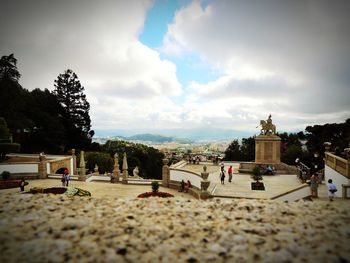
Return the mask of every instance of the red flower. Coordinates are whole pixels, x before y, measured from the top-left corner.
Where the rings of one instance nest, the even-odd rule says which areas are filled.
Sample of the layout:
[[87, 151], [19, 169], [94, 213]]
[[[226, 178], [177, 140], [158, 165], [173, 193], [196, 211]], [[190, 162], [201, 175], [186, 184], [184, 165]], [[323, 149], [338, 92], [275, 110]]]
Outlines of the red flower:
[[139, 195], [138, 194], [138, 198], [157, 197], [161, 197], [163, 198], [170, 197], [174, 197], [173, 195], [165, 192], [146, 192], [144, 193], [143, 193]]

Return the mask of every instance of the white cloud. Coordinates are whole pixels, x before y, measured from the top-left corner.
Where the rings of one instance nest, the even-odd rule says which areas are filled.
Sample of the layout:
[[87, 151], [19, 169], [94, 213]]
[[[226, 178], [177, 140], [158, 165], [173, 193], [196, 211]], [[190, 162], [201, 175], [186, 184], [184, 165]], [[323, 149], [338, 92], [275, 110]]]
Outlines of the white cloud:
[[[54, 79], [66, 69], [70, 68], [76, 72], [85, 90], [90, 106], [90, 113], [93, 129], [141, 127], [148, 127], [154, 124], [160, 126], [164, 118], [170, 119], [166, 110], [173, 107], [169, 97], [180, 95], [182, 88], [176, 76], [176, 65], [170, 61], [161, 59], [159, 53], [142, 44], [138, 39], [143, 27], [146, 13], [153, 3], [147, 0], [141, 1], [104, 1], [100, 3], [96, 1], [63, 1], [57, 2], [36, 0], [30, 4], [25, 1], [15, 1], [5, 9], [13, 14], [17, 13], [16, 17], [3, 14], [7, 19], [7, 23], [11, 25], [11, 29], [2, 28], [0, 32], [8, 37], [0, 39], [1, 52], [14, 53], [19, 62], [19, 69], [22, 74], [21, 82], [22, 86], [30, 90], [36, 88], [53, 90]], [[150, 117], [159, 113], [160, 116], [155, 120]]]
[[[249, 129], [258, 118], [266, 118], [269, 113], [273, 114], [282, 129], [291, 130], [298, 128], [303, 129], [307, 125], [328, 122], [339, 122], [350, 116], [350, 108], [347, 100], [350, 96], [349, 81], [350, 55], [348, 51], [349, 35], [349, 17], [345, 11], [350, 2], [341, 1], [337, 4], [319, 1], [292, 2], [268, 1], [258, 1], [253, 4], [248, 1], [211, 1], [204, 9], [200, 1], [195, 0], [178, 12], [172, 24], [168, 26], [168, 31], [164, 39], [163, 52], [183, 56], [190, 52], [196, 53], [203, 59], [203, 63], [211, 64], [214, 68], [218, 68], [225, 74], [216, 80], [205, 84], [191, 83], [188, 89], [191, 93], [191, 102], [206, 109], [220, 108], [222, 119], [220, 125], [237, 124], [243, 129]], [[199, 118], [205, 119], [209, 116], [205, 110]], [[244, 122], [252, 118], [249, 124]], [[224, 114], [230, 112], [230, 116]]]

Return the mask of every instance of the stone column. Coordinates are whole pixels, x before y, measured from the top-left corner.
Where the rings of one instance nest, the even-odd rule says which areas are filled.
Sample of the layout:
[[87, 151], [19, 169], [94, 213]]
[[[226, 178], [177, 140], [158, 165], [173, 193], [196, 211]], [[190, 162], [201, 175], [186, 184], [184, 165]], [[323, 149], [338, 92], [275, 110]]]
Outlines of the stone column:
[[45, 154], [41, 153], [40, 152], [39, 159], [39, 165], [38, 169], [39, 179], [43, 179], [47, 178], [47, 163]]
[[170, 170], [168, 165], [169, 161], [169, 160], [165, 158], [161, 161], [163, 161], [162, 174], [162, 186], [165, 187], [169, 187], [170, 179]]
[[120, 174], [119, 165], [119, 157], [117, 153], [115, 153], [114, 158], [114, 166], [113, 173], [111, 177], [111, 183], [118, 183], [119, 181]]
[[208, 199], [210, 196], [210, 194], [207, 189], [208, 189], [209, 185], [210, 185], [210, 181], [207, 180], [209, 173], [205, 170], [207, 170], [207, 168], [204, 164], [203, 169], [203, 173], [202, 171], [201, 175], [203, 179], [201, 182], [201, 187], [200, 198], [203, 199]]
[[86, 171], [85, 162], [84, 155], [84, 151], [81, 151], [80, 156], [80, 171], [78, 179], [80, 181], [85, 181], [86, 179]]
[[73, 169], [72, 174], [74, 174], [72, 175], [77, 174], [77, 165], [76, 160], [75, 149], [72, 149], [72, 153], [73, 165]]
[[128, 171], [127, 156], [125, 152], [124, 151], [123, 159], [122, 170], [123, 168], [122, 178], [122, 182], [123, 184], [127, 184], [129, 182], [127, 181], [128, 175]]

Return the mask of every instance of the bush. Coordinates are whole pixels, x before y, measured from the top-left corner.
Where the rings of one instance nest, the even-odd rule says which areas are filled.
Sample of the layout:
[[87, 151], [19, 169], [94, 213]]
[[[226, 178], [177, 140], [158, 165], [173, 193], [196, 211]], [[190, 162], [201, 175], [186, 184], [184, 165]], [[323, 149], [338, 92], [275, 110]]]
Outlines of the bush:
[[255, 166], [252, 171], [253, 175], [253, 179], [258, 182], [260, 180], [262, 180], [261, 171], [259, 167], [257, 166]]
[[152, 191], [155, 192], [153, 193], [158, 192], [159, 188], [159, 183], [157, 181], [153, 181], [151, 185], [152, 185]]
[[87, 162], [87, 168], [91, 171], [93, 171], [95, 166], [95, 164], [97, 164], [99, 168], [99, 173], [103, 174], [106, 172], [112, 172], [113, 168], [114, 162], [113, 158], [107, 153], [95, 152], [87, 152], [85, 158], [85, 159]]
[[3, 171], [1, 175], [4, 181], [8, 180], [9, 179], [11, 175], [10, 172], [6, 171]]

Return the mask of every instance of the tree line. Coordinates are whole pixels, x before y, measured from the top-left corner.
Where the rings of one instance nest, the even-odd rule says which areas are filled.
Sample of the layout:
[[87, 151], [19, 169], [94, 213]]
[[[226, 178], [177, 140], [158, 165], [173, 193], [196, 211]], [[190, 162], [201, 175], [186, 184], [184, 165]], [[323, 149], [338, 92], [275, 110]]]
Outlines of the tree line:
[[58, 75], [54, 82], [54, 90], [44, 89], [35, 89], [30, 91], [22, 87], [19, 82], [21, 75], [17, 67], [17, 60], [13, 54], [2, 56], [0, 60], [0, 115], [3, 119], [0, 131], [4, 138], [0, 138], [7, 142], [10, 134], [13, 142], [20, 145], [20, 153], [38, 153], [43, 152], [53, 154], [66, 154], [72, 149], [83, 150], [87, 151], [88, 161], [88, 166], [92, 171], [95, 164], [101, 167], [101, 172], [111, 172], [113, 168], [113, 156], [117, 151], [121, 156], [122, 150], [127, 152], [131, 167], [139, 166], [140, 170], [140, 175], [149, 178], [160, 178], [163, 154], [154, 148], [123, 142], [108, 142], [103, 146], [91, 142], [95, 132], [91, 129], [91, 121], [89, 113], [90, 105], [84, 93], [84, 88], [75, 72], [69, 69]]

